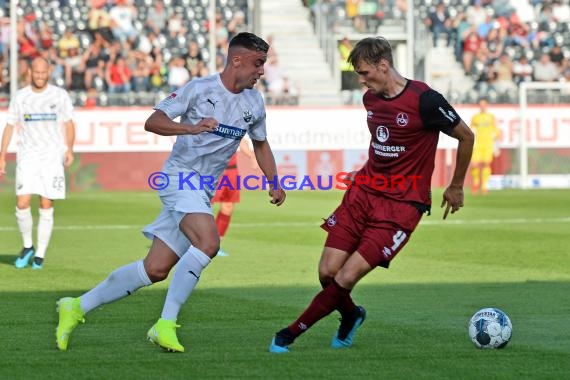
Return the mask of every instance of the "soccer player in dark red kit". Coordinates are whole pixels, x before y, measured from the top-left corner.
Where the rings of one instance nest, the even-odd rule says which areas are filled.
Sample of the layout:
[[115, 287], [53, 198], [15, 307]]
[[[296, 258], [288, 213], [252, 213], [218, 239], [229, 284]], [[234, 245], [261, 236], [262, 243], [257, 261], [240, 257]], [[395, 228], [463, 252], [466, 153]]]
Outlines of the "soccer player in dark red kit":
[[474, 140], [473, 133], [443, 96], [424, 83], [405, 78], [393, 68], [392, 50], [388, 40], [379, 37], [360, 40], [351, 52], [347, 61], [353, 65], [361, 83], [369, 88], [363, 97], [371, 139], [368, 159], [362, 169], [350, 175], [353, 183], [346, 192], [340, 205], [321, 227], [328, 233], [319, 265], [319, 279], [323, 288], [297, 320], [275, 334], [268, 351], [275, 353], [289, 352], [289, 345], [314, 324], [335, 310], [341, 313], [341, 324], [331, 343], [332, 348], [346, 348], [352, 345], [354, 335], [365, 319], [367, 311], [361, 306], [356, 306], [350, 294], [357, 282], [378, 266], [386, 268], [406, 244], [424, 213], [431, 212], [431, 195], [430, 186], [439, 135], [442, 132], [458, 140], [455, 169], [450, 184], [444, 191], [441, 207], [445, 207], [443, 219], [463, 207], [464, 197], [463, 188], [465, 176], [470, 162]]

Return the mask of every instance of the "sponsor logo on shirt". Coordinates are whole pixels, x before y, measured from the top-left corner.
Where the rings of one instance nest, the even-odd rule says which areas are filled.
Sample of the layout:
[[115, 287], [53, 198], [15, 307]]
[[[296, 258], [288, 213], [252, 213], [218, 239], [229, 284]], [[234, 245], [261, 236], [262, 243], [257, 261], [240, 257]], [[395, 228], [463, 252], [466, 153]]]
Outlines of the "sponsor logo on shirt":
[[236, 127], [226, 125], [222, 124], [219, 124], [218, 126], [212, 133], [222, 137], [227, 138], [238, 140], [240, 140], [245, 136], [246, 132], [246, 130]]
[[31, 114], [27, 113], [23, 115], [24, 122], [48, 121], [56, 121], [57, 119], [57, 114], [55, 113], [49, 113]]
[[389, 131], [387, 127], [383, 126], [378, 126], [376, 130], [376, 135], [377, 139], [381, 142], [386, 142], [389, 138]]

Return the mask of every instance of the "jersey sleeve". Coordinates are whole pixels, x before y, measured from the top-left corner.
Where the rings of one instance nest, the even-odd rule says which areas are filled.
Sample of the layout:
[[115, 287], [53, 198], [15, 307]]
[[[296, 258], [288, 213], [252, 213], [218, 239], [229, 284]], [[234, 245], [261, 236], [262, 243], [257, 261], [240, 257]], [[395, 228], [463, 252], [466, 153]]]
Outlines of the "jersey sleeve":
[[73, 117], [73, 104], [71, 99], [67, 91], [63, 90], [61, 92], [61, 97], [62, 101], [60, 117], [61, 117], [61, 121], [66, 122], [72, 119]]
[[420, 111], [420, 116], [426, 128], [437, 130], [450, 135], [454, 127], [460, 123], [461, 119], [454, 109], [440, 93], [432, 89], [429, 89], [420, 95], [420, 103], [419, 107]]
[[172, 120], [180, 116], [185, 114], [195, 101], [195, 94], [193, 81], [190, 82], [173, 92], [154, 107], [154, 109], [162, 111]]
[[265, 106], [261, 95], [258, 96], [257, 106], [260, 116], [256, 121], [253, 126], [248, 129], [248, 134], [251, 140], [263, 141], [266, 140], [267, 136], [266, 125], [266, 117]]
[[9, 106], [7, 115], [6, 119], [6, 123], [15, 126], [19, 121], [19, 100], [18, 102], [19, 97], [17, 95], [11, 99], [9, 103]]

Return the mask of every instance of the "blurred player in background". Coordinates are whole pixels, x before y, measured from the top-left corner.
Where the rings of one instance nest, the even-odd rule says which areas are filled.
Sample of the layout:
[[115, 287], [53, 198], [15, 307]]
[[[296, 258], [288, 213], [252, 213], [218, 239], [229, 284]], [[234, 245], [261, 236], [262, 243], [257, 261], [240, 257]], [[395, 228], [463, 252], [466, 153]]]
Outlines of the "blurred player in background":
[[[229, 181], [229, 185], [216, 190], [212, 203], [219, 203], [219, 209], [215, 220], [219, 235], [222, 241], [229, 227], [235, 204], [240, 202], [240, 193], [238, 177], [239, 173], [238, 166], [237, 151], [231, 158], [225, 170], [222, 175]], [[258, 168], [257, 162], [254, 154], [245, 138], [240, 141], [239, 149], [250, 159], [254, 170]], [[222, 257], [230, 256], [227, 252], [220, 247], [217, 256]]]
[[[171, 269], [177, 267], [170, 283], [160, 318], [147, 332], [147, 339], [171, 352], [184, 352], [184, 347], [179, 343], [176, 332], [178, 313], [199, 281], [202, 272], [219, 250], [220, 240], [210, 203], [215, 187], [200, 186], [201, 180], [218, 179], [246, 133], [250, 136], [258, 164], [270, 183], [269, 195], [273, 204], [280, 205], [285, 201], [285, 193], [279, 186], [274, 156], [266, 136], [266, 112], [261, 94], [253, 87], [264, 73], [264, 64], [267, 59], [268, 44], [260, 38], [250, 33], [240, 33], [230, 41], [226, 66], [222, 72], [192, 80], [159, 103], [145, 124], [145, 130], [164, 136], [177, 136], [173, 149], [162, 170], [168, 177], [161, 177], [161, 183], [170, 182], [158, 191], [163, 207], [157, 218], [142, 231], [153, 242], [144, 260], [135, 261], [117, 269], [98, 285], [78, 298], [65, 297], [58, 301], [59, 321], [56, 332], [57, 345], [60, 350], [67, 350], [70, 335], [78, 324], [84, 322], [84, 315], [101, 305], [111, 303], [133, 293], [138, 289], [166, 279]], [[180, 122], [173, 121], [180, 116]]]
[[499, 155], [498, 146], [500, 135], [500, 130], [497, 125], [494, 115], [488, 111], [488, 103], [487, 99], [483, 98], [479, 100], [480, 111], [473, 116], [471, 122], [471, 127], [475, 134], [475, 142], [471, 164], [472, 186], [472, 193], [476, 194], [480, 192], [485, 195], [488, 191], [488, 183], [491, 173], [491, 166], [494, 156]]
[[[70, 166], [74, 161], [73, 150], [75, 131], [72, 102], [67, 91], [47, 83], [51, 74], [49, 62], [43, 58], [35, 58], [32, 62], [30, 68], [31, 84], [19, 90], [10, 102], [7, 118], [7, 123], [3, 133], [0, 154], [0, 176], [6, 174], [6, 155], [15, 127], [17, 127], [18, 139], [16, 166], [16, 218], [23, 241], [23, 248], [15, 262], [16, 269], [26, 268], [31, 262], [33, 269], [42, 269], [54, 222], [54, 200], [65, 198], [65, 186], [64, 167]], [[32, 238], [33, 222], [31, 210], [31, 199], [34, 194], [39, 195], [39, 219], [37, 231], [37, 251], [34, 247]]]
[[[386, 268], [406, 244], [424, 213], [431, 213], [431, 182], [439, 134], [443, 132], [459, 141], [454, 174], [443, 196], [442, 207], [446, 206], [443, 218], [463, 207], [463, 185], [471, 156], [474, 138], [472, 132], [442, 95], [432, 89], [425, 83], [405, 78], [393, 68], [392, 50], [388, 40], [379, 37], [360, 40], [351, 52], [348, 59], [355, 69], [361, 83], [369, 88], [363, 98], [371, 140], [368, 159], [362, 169], [350, 175], [355, 184], [346, 191], [341, 204], [321, 226], [328, 234], [319, 264], [319, 277], [323, 290], [317, 294], [306, 310], [291, 324], [277, 332], [270, 344], [269, 351], [273, 353], [286, 353], [294, 340], [320, 320], [335, 310], [341, 313], [341, 324], [331, 343], [332, 348], [351, 347], [355, 333], [366, 317], [365, 309], [355, 304], [350, 294], [357, 282], [378, 266]], [[370, 182], [381, 176], [411, 179], [397, 185], [384, 186]]]

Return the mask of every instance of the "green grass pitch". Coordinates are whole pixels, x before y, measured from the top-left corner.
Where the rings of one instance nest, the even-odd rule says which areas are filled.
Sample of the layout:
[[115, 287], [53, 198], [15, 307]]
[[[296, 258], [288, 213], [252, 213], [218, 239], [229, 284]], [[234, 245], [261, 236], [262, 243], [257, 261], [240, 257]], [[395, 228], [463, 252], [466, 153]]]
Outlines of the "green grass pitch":
[[[147, 330], [159, 316], [169, 279], [110, 305], [105, 305], [86, 316], [87, 323], [75, 329], [68, 352], [59, 352], [55, 347], [54, 331], [56, 324], [55, 301], [62, 296], [78, 296], [102, 280], [117, 267], [145, 256], [149, 243], [139, 232], [159, 211], [160, 203], [154, 193], [72, 193], [56, 204], [55, 228], [43, 271], [15, 270], [13, 262], [22, 245], [14, 217], [14, 195], [0, 192], [0, 378], [5, 379], [326, 379], [567, 379], [570, 373], [570, 191], [511, 191], [492, 192], [484, 197], [466, 197], [466, 207], [442, 222], [441, 191], [435, 191], [433, 215], [424, 218], [411, 240], [389, 270], [377, 269], [365, 278], [352, 293], [357, 303], [366, 306], [369, 315], [350, 350], [333, 350], [328, 346], [339, 321], [335, 313], [318, 323], [291, 346], [291, 354], [276, 356], [266, 351], [272, 334], [295, 319], [318, 291], [317, 265], [325, 235], [318, 225], [338, 205], [342, 192], [291, 191], [283, 207], [272, 206], [265, 192], [244, 192], [223, 246], [231, 256], [215, 259], [203, 274], [200, 284], [183, 309], [179, 319], [179, 339], [186, 348], [185, 354], [167, 354], [145, 340]], [[497, 306], [509, 314], [514, 327], [513, 339], [504, 350], [477, 350], [467, 337], [467, 321], [481, 307]], [[37, 225], [37, 201], [32, 208]]]

